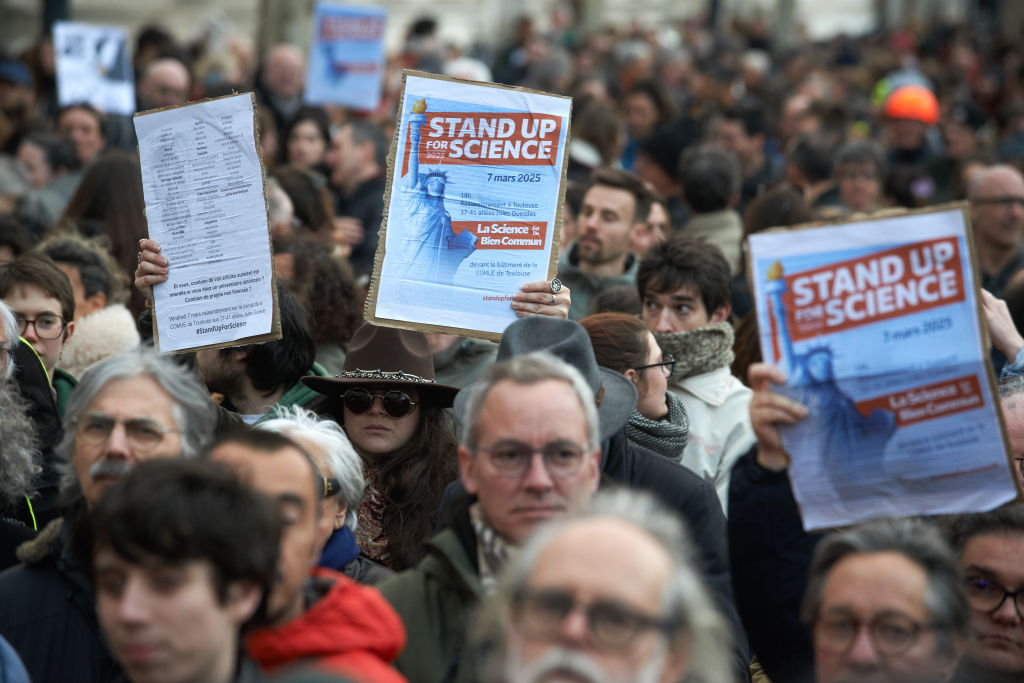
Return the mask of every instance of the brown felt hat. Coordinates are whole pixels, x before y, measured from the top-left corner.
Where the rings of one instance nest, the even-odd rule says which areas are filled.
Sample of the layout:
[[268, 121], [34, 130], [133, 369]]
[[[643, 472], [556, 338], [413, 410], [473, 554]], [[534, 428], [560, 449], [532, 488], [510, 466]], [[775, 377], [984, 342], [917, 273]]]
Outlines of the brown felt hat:
[[304, 384], [319, 393], [329, 396], [340, 396], [351, 386], [360, 385], [393, 386], [397, 388], [413, 388], [431, 403], [440, 407], [450, 407], [460, 388], [436, 383], [433, 356], [426, 337], [422, 332], [373, 325], [365, 322], [355, 333], [350, 343], [342, 371], [332, 378], [309, 376], [301, 378]]

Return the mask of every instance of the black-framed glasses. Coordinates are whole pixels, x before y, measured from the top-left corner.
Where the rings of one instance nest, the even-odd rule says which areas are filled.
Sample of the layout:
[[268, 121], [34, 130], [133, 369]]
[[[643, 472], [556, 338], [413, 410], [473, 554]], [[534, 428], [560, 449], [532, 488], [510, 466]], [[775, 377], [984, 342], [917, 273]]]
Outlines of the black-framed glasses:
[[383, 393], [372, 393], [364, 388], [358, 387], [347, 390], [341, 397], [346, 408], [355, 414], [362, 414], [370, 410], [375, 399], [380, 398], [384, 412], [394, 418], [400, 418], [410, 413], [417, 404], [408, 394], [395, 390], [390, 390]]
[[32, 324], [38, 337], [42, 339], [56, 339], [60, 337], [65, 329], [66, 323], [62, 317], [58, 315], [47, 313], [42, 314], [33, 319], [30, 319], [19, 313], [15, 313], [15, 318], [18, 325], [19, 332], [23, 337], [30, 323]]
[[[876, 651], [883, 655], [898, 655], [910, 649], [917, 641], [922, 631], [934, 628], [934, 624], [919, 622], [901, 613], [890, 612], [880, 614], [865, 624]], [[844, 652], [850, 648], [864, 623], [846, 612], [821, 616], [815, 622], [815, 629], [820, 643], [830, 650]]]
[[572, 441], [562, 440], [552, 441], [537, 449], [529, 444], [512, 440], [504, 440], [487, 447], [479, 447], [475, 450], [487, 454], [491, 465], [500, 475], [510, 478], [521, 478], [529, 469], [533, 461], [534, 454], [540, 454], [547, 470], [553, 478], [568, 478], [578, 473], [582, 465], [586, 450]]
[[1024, 619], [1024, 588], [1014, 591], [1009, 591], [1002, 585], [990, 578], [981, 576], [970, 576], [965, 581], [969, 605], [975, 610], [987, 613], [994, 613], [1000, 609], [1008, 597], [1012, 599], [1019, 618]]
[[524, 588], [516, 592], [513, 601], [513, 617], [525, 637], [536, 639], [550, 639], [556, 637], [566, 618], [576, 610], [581, 610], [585, 616], [587, 637], [596, 649], [611, 650], [620, 650], [630, 647], [640, 634], [654, 630], [669, 634], [680, 626], [671, 620], [642, 613], [614, 600], [596, 600], [588, 604], [579, 603], [573, 594], [565, 590], [552, 588], [532, 590]]
[[134, 449], [140, 452], [145, 452], [151, 450], [160, 444], [168, 433], [176, 432], [180, 430], [165, 427], [156, 421], [148, 418], [116, 418], [103, 414], [95, 413], [81, 416], [76, 421], [76, 434], [84, 441], [93, 445], [100, 445], [106, 443], [117, 424], [124, 425], [127, 440]]
[[672, 354], [663, 354], [660, 362], [635, 367], [634, 370], [640, 371], [641, 370], [654, 367], [659, 367], [663, 368], [663, 373], [667, 378], [671, 376], [674, 370], [675, 360]]

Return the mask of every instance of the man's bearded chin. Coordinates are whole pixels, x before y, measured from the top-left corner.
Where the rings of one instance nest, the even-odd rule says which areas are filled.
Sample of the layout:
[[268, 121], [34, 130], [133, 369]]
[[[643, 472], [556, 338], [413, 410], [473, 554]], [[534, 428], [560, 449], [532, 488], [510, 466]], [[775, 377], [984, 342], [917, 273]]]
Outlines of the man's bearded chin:
[[522, 646], [514, 635], [509, 638], [504, 669], [504, 683], [657, 683], [664, 666], [666, 654], [664, 648], [647, 659], [639, 670], [635, 669], [627, 671], [624, 678], [612, 678], [594, 657], [583, 651], [555, 646], [550, 647], [536, 660], [528, 663], [523, 661]]

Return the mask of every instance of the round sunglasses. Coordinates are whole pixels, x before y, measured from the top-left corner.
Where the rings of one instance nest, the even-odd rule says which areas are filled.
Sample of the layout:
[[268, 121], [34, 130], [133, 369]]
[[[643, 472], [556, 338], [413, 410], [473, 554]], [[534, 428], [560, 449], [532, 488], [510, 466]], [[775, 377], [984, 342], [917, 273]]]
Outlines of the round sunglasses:
[[354, 414], [362, 414], [370, 410], [375, 399], [380, 398], [383, 410], [390, 416], [394, 418], [400, 418], [410, 413], [417, 404], [406, 393], [395, 390], [390, 390], [383, 393], [372, 393], [366, 389], [357, 387], [350, 389], [341, 395], [346, 408]]

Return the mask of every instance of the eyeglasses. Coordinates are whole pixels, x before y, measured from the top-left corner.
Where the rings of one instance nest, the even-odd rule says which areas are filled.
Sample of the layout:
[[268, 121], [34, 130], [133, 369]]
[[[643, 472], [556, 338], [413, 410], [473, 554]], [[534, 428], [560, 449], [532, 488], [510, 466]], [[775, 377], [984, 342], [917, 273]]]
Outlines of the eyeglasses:
[[29, 319], [21, 314], [15, 313], [15, 318], [17, 322], [20, 335], [24, 335], [27, 329], [29, 324], [33, 325], [37, 336], [42, 339], [58, 339], [62, 334], [66, 325], [62, 317], [54, 314], [45, 313], [38, 316], [34, 319]]
[[580, 604], [570, 592], [557, 589], [545, 589], [535, 590], [523, 589], [517, 592], [513, 600], [514, 617], [525, 637], [537, 639], [550, 639], [556, 637], [566, 618], [577, 609], [583, 610], [586, 620], [586, 635], [596, 649], [621, 650], [629, 647], [640, 634], [652, 630], [670, 633], [678, 628], [678, 624], [670, 620], [643, 614], [618, 602], [610, 600], [598, 600], [586, 605]]
[[675, 360], [672, 354], [663, 354], [661, 362], [638, 366], [634, 368], [637, 371], [653, 367], [661, 367], [666, 378], [671, 377], [674, 370]]
[[969, 604], [975, 610], [987, 613], [994, 613], [1000, 609], [1008, 597], [1013, 600], [1018, 617], [1024, 619], [1024, 588], [1012, 592], [993, 580], [985, 577], [975, 576], [968, 578], [965, 582]]
[[382, 394], [375, 394], [363, 388], [353, 388], [345, 392], [342, 397], [346, 408], [355, 414], [362, 414], [371, 409], [374, 399], [380, 398], [383, 409], [390, 416], [394, 418], [400, 418], [410, 413], [417, 404], [406, 393], [395, 390], [388, 391]]
[[116, 424], [123, 424], [127, 439], [132, 448], [140, 452], [145, 452], [151, 450], [161, 443], [167, 433], [179, 432], [179, 430], [165, 427], [154, 420], [146, 418], [116, 418], [102, 414], [88, 414], [77, 419], [76, 423], [77, 433], [84, 441], [93, 445], [100, 445], [107, 442]]
[[559, 440], [548, 443], [538, 449], [528, 444], [517, 441], [501, 441], [489, 447], [479, 447], [475, 450], [488, 454], [491, 466], [501, 475], [510, 478], [520, 478], [529, 470], [535, 453], [539, 453], [548, 472], [555, 478], [565, 478], [573, 476], [579, 471], [584, 459], [585, 449], [570, 441]]
[[[921, 632], [933, 628], [931, 624], [918, 622], [904, 615], [896, 613], [883, 613], [866, 624], [871, 641], [878, 653], [891, 656], [901, 654], [911, 648], [917, 641]], [[863, 624], [858, 619], [846, 614], [837, 614], [818, 618], [814, 625], [819, 642], [830, 650], [844, 652], [852, 645]]]

